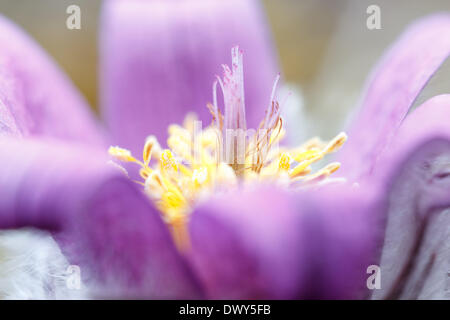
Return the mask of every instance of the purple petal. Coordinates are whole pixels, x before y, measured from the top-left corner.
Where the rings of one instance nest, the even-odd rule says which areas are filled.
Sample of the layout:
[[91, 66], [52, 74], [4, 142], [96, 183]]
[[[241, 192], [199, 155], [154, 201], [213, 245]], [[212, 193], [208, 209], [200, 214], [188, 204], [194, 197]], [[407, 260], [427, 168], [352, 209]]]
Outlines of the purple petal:
[[63, 139], [86, 142], [91, 144], [100, 142], [102, 140], [100, 131], [86, 103], [69, 80], [59, 69], [49, 56], [27, 35], [9, 20], [0, 15], [0, 136], [8, 135], [19, 136], [34, 136], [38, 135], [49, 136]]
[[192, 241], [191, 262], [204, 283], [209, 298], [230, 299], [241, 299], [346, 298], [361, 298], [366, 284], [366, 270], [374, 256], [374, 233], [369, 226], [376, 211], [371, 207], [375, 203], [367, 190], [355, 190], [346, 187], [337, 189], [327, 189], [320, 192], [308, 192], [297, 194], [288, 194], [283, 191], [271, 189], [243, 192], [223, 196], [205, 205], [194, 212], [190, 226]]
[[413, 103], [430, 78], [450, 54], [450, 14], [439, 14], [424, 19], [412, 25], [389, 51], [371, 78], [360, 112], [349, 131], [349, 139], [340, 153], [340, 160], [342, 164], [341, 173], [348, 178], [357, 179], [371, 172], [376, 158], [383, 150], [395, 133]]
[[278, 70], [277, 69], [265, 20], [258, 2], [253, 0], [206, 1], [190, 0], [181, 1], [110, 1], [104, 6], [101, 45], [102, 108], [116, 143], [129, 149], [133, 152], [140, 152], [146, 136], [154, 134], [165, 142], [167, 135], [167, 126], [172, 123], [181, 123], [188, 112], [193, 111], [199, 114], [204, 126], [209, 125], [212, 118], [206, 107], [207, 102], [212, 102], [212, 86], [216, 75], [221, 74], [221, 64], [231, 63], [230, 51], [233, 46], [238, 45], [244, 50], [246, 105], [246, 115], [249, 126], [254, 127], [263, 119], [265, 109], [269, 106], [271, 89]]
[[85, 283], [95, 297], [118, 297], [173, 298], [191, 298], [199, 296], [198, 286], [184, 260], [176, 249], [169, 232], [157, 211], [135, 185], [119, 171], [109, 167], [103, 154], [95, 150], [68, 147], [61, 144], [28, 141], [4, 138], [0, 143], [0, 166], [2, 170], [0, 177], [0, 228], [36, 227], [53, 231], [71, 263], [78, 264]]
[[381, 261], [381, 289], [374, 291], [372, 298], [407, 299], [450, 299], [448, 265], [450, 257], [450, 217], [447, 209], [450, 207], [450, 128], [447, 120], [450, 116], [450, 95], [440, 95], [429, 100], [409, 115], [402, 124], [397, 135], [385, 154], [381, 156], [376, 166], [370, 184], [378, 183], [381, 190], [388, 194], [389, 203], [384, 245]]

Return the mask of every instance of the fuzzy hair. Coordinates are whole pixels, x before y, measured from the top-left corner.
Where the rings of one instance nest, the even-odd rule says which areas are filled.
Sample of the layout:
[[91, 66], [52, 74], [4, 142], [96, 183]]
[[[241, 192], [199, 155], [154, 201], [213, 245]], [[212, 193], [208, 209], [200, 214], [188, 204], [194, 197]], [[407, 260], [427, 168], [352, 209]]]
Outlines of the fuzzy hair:
[[84, 297], [83, 290], [72, 289], [67, 284], [69, 263], [50, 234], [38, 231], [25, 229], [23, 230], [0, 231], [0, 299], [80, 299]]

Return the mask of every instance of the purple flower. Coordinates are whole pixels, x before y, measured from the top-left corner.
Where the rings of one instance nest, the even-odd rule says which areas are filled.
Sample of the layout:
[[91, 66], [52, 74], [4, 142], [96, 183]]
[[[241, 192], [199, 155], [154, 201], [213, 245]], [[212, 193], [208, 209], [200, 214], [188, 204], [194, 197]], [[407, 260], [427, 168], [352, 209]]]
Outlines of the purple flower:
[[[210, 119], [205, 104], [211, 100], [211, 86], [220, 65], [228, 62], [229, 49], [238, 43], [245, 53], [245, 81], [242, 77], [240, 53], [234, 50], [231, 70], [226, 68], [222, 82], [225, 112], [223, 120], [216, 100], [210, 106], [216, 128], [229, 129], [255, 128], [261, 119], [268, 135], [256, 133], [255, 156], [251, 169], [259, 182], [271, 152], [265, 148], [282, 130], [277, 100], [270, 94], [277, 69], [259, 9], [253, 1], [204, 1], [164, 2], [115, 0], [104, 5], [101, 47], [102, 106], [109, 129], [102, 131], [70, 83], [30, 39], [2, 17], [0, 25], [0, 228], [34, 227], [51, 231], [71, 263], [78, 264], [94, 296], [162, 298], [366, 298], [372, 293], [367, 289], [367, 268], [373, 264], [381, 266], [381, 289], [374, 291], [373, 298], [444, 298], [448, 252], [448, 187], [450, 129], [446, 124], [450, 95], [437, 96], [407, 115], [413, 101], [450, 52], [450, 15], [432, 16], [414, 24], [389, 51], [369, 82], [366, 97], [349, 133], [349, 140], [338, 156], [346, 182], [321, 184], [339, 165], [331, 164], [311, 175], [308, 170], [310, 164], [341, 145], [345, 136], [340, 135], [329, 144], [311, 143], [291, 158], [292, 149], [275, 156], [275, 178], [263, 183], [255, 182], [247, 173], [246, 162], [222, 172], [217, 164], [215, 181], [222, 177], [227, 190], [210, 186], [213, 192], [201, 193], [211, 169], [182, 167], [170, 151], [157, 148], [156, 139], [165, 140], [167, 125], [181, 121], [189, 111], [195, 111], [204, 122]], [[129, 162], [139, 162], [131, 156], [144, 148], [141, 175], [145, 180], [145, 190], [107, 162], [108, 141], [129, 148], [131, 152], [116, 148], [110, 149], [116, 157]], [[171, 149], [181, 148], [185, 128], [171, 126], [168, 144]], [[173, 180], [181, 184], [180, 174], [192, 177], [182, 189], [172, 189]], [[188, 188], [197, 196], [192, 204], [185, 201]], [[234, 186], [234, 178], [252, 182], [245, 186]], [[156, 154], [160, 167], [150, 167], [148, 163]], [[297, 179], [301, 188], [293, 188], [290, 178]], [[148, 133], [157, 136], [144, 142]], [[245, 104], [242, 87], [245, 82]]]

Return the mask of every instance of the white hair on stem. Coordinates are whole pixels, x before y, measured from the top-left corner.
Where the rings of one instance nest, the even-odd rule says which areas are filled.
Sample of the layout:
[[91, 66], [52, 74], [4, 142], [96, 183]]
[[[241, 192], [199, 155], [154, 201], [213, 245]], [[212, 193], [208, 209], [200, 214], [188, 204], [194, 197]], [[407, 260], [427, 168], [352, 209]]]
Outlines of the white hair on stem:
[[54, 239], [47, 233], [34, 230], [23, 229], [23, 230], [0, 231], [0, 299], [78, 299], [84, 296], [83, 290], [71, 289], [67, 286], [66, 281], [68, 276], [67, 272], [69, 264]]

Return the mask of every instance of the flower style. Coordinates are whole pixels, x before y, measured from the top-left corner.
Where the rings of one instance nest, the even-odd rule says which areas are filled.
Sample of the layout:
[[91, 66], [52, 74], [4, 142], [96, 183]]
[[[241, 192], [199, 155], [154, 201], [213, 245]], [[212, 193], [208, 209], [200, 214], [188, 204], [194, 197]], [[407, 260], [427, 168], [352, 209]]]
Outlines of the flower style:
[[[261, 118], [270, 135], [263, 135], [266, 146], [281, 132], [278, 103], [271, 103], [265, 117], [263, 107], [269, 100], [276, 67], [260, 13], [254, 1], [198, 1], [166, 2], [113, 0], [104, 5], [101, 47], [102, 108], [109, 129], [101, 130], [74, 88], [35, 43], [3, 17], [0, 24], [0, 228], [34, 227], [50, 231], [71, 263], [80, 265], [84, 280], [94, 297], [286, 299], [305, 298], [444, 298], [448, 250], [448, 214], [449, 198], [448, 163], [450, 128], [445, 121], [450, 111], [450, 95], [436, 96], [408, 114], [410, 107], [427, 82], [450, 53], [450, 16], [446, 14], [430, 16], [412, 25], [386, 55], [372, 76], [358, 116], [348, 132], [348, 141], [336, 155], [342, 169], [335, 173], [347, 180], [312, 188], [286, 188], [283, 170], [290, 176], [304, 160], [293, 162], [304, 150], [288, 149], [271, 156], [270, 149], [258, 146], [258, 132], [248, 138], [244, 151], [255, 150], [248, 170], [248, 159], [229, 168], [211, 170], [207, 159], [183, 168], [175, 156], [183, 155], [183, 140], [192, 123], [189, 116], [185, 126], [171, 126], [167, 138], [166, 127], [179, 122], [192, 110], [205, 122], [213, 112], [214, 124], [204, 132], [201, 151], [207, 150], [208, 134], [222, 125], [217, 99], [206, 109], [215, 68], [225, 61], [231, 47], [239, 43], [248, 58], [243, 74], [240, 52], [233, 49], [234, 62], [217, 85], [223, 87], [224, 105], [223, 129], [257, 128]], [[190, 177], [186, 190], [203, 188], [211, 172], [224, 175], [225, 192], [196, 193], [196, 200], [179, 212], [180, 198], [175, 188], [170, 195], [158, 190], [174, 172], [182, 173], [180, 180]], [[126, 146], [131, 152], [113, 147], [110, 152], [120, 159], [133, 162], [143, 143], [144, 147], [141, 175], [152, 198], [151, 202], [138, 184], [132, 181], [140, 175], [127, 165], [130, 179], [114, 167], [106, 165], [108, 145]], [[379, 264], [382, 271], [382, 288], [372, 293], [366, 287], [367, 266]], [[165, 223], [187, 208], [190, 216], [175, 233]], [[227, 186], [233, 179], [250, 180], [251, 187]], [[262, 173], [274, 174], [276, 183], [259, 183]], [[225, 132], [225, 146], [237, 150], [236, 139], [228, 140]], [[171, 152], [156, 143], [167, 139]], [[331, 145], [340, 146], [345, 138], [339, 136]], [[156, 136], [146, 140], [150, 132]]]

